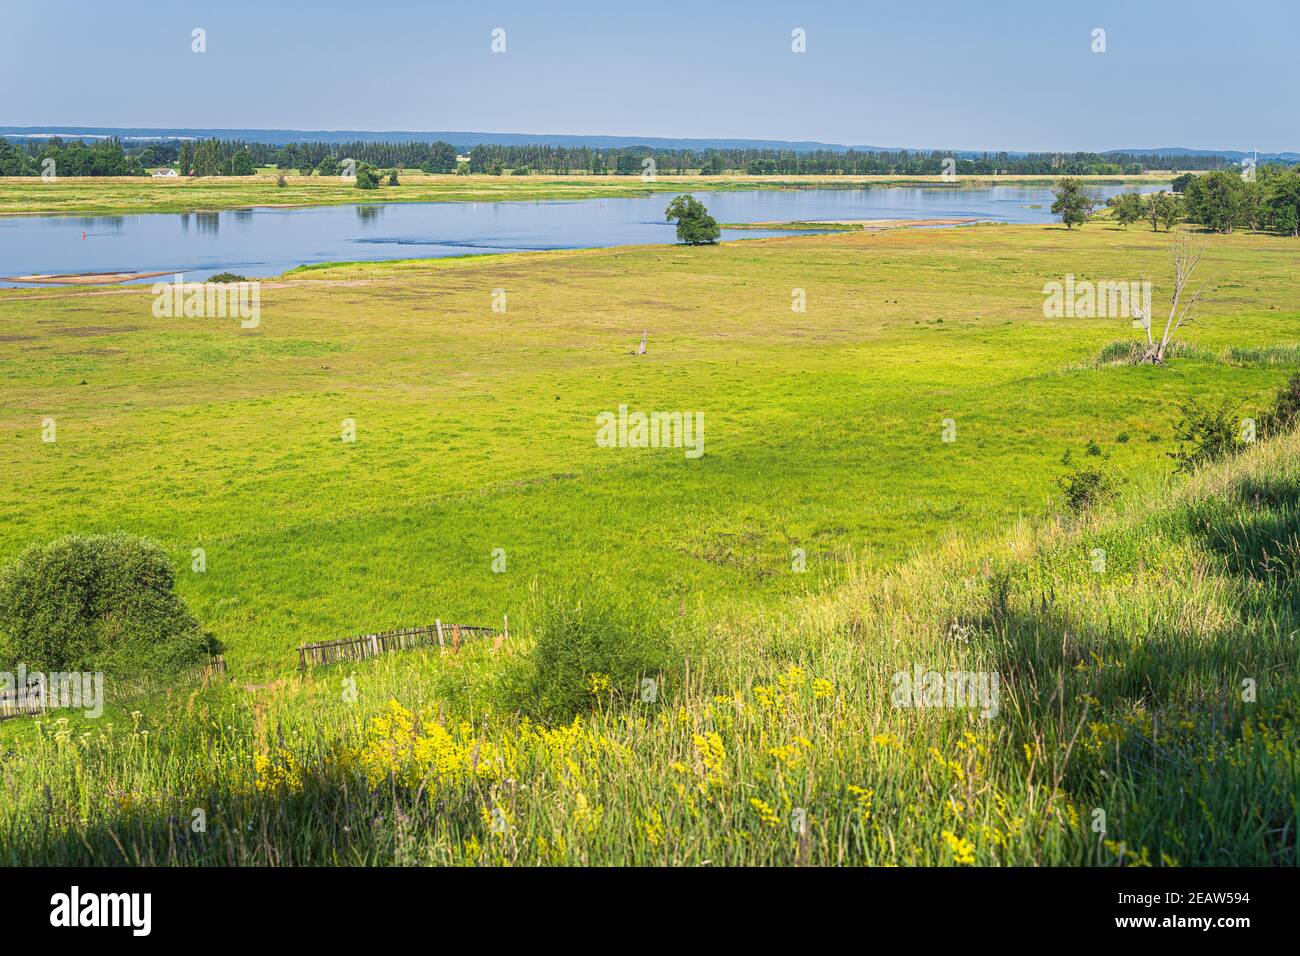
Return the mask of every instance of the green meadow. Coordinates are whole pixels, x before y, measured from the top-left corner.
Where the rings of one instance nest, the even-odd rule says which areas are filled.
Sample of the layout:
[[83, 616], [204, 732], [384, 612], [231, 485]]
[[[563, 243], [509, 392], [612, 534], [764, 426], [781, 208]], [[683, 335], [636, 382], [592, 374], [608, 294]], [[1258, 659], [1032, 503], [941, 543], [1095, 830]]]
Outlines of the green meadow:
[[[33, 177], [0, 177], [0, 214], [126, 215], [135, 213], [208, 211], [256, 206], [303, 206], [371, 202], [500, 201], [504, 200], [535, 201], [624, 198], [689, 191], [767, 188], [832, 187], [850, 188], [865, 185], [941, 183], [938, 176], [820, 176], [786, 177], [730, 175], [712, 176], [660, 176], [645, 182], [638, 176], [598, 175], [559, 176], [430, 175], [414, 170], [401, 171], [399, 186], [383, 186], [375, 191], [358, 191], [353, 182], [338, 176], [301, 176], [286, 170], [284, 187], [278, 186], [278, 171], [264, 168], [258, 175], [159, 179], [148, 177], [63, 177], [48, 181]], [[1055, 180], [1047, 176], [962, 176], [961, 187], [1026, 184], [1047, 185]], [[1120, 177], [1080, 177], [1096, 184], [1168, 182], [1167, 173]]]
[[[315, 268], [263, 286], [259, 327], [245, 330], [234, 319], [155, 319], [148, 286], [94, 291], [4, 291], [0, 452], [8, 479], [0, 490], [0, 560], [62, 533], [127, 530], [163, 543], [181, 569], [180, 588], [241, 678], [263, 679], [290, 671], [298, 644], [443, 619], [491, 625], [521, 611], [531, 588], [562, 592], [597, 574], [686, 614], [712, 615], [726, 604], [765, 609], [840, 580], [848, 567], [879, 567], [929, 548], [957, 532], [988, 532], [1059, 506], [1060, 457], [1094, 439], [1121, 476], [1167, 471], [1178, 402], [1227, 397], [1246, 415], [1286, 378], [1285, 365], [1231, 359], [1229, 348], [1295, 345], [1297, 247], [1283, 238], [1235, 235], [1212, 246], [1201, 269], [1220, 289], [1185, 336], [1206, 354], [1161, 368], [1092, 365], [1107, 343], [1138, 336], [1124, 319], [1044, 319], [1042, 283], [1065, 275], [1154, 279], [1158, 316], [1168, 271], [1165, 234], [1097, 228], [983, 227], [746, 241], [699, 249], [651, 247]], [[704, 413], [705, 455], [690, 461], [681, 449], [598, 448], [596, 415], [628, 409]], [[793, 549], [807, 553], [807, 573], [791, 572]], [[42, 442], [43, 419], [55, 419], [57, 441]], [[195, 547], [206, 553], [205, 573], [190, 571]], [[793, 289], [805, 290], [806, 312], [792, 312]], [[355, 421], [356, 441], [342, 441], [343, 419]], [[953, 419], [956, 441], [942, 441], [943, 420]], [[492, 570], [496, 548], [505, 550], [505, 573]], [[493, 311], [494, 290], [504, 290], [505, 312]], [[649, 353], [633, 354], [645, 331]]]
[[[113, 706], [98, 722], [70, 712], [0, 723], [0, 861], [61, 863], [1052, 864], [1296, 864], [1296, 530], [1300, 447], [1286, 435], [1186, 477], [1171, 475], [1179, 403], [1226, 401], [1238, 417], [1258, 416], [1295, 368], [1300, 246], [1286, 238], [1239, 233], [1212, 241], [1197, 273], [1216, 288], [1182, 336], [1189, 348], [1163, 368], [1112, 362], [1139, 333], [1125, 318], [1044, 318], [1045, 282], [1152, 280], [1158, 323], [1169, 305], [1169, 235], [1092, 223], [1084, 227], [988, 226], [755, 239], [699, 248], [657, 246], [314, 267], [263, 283], [257, 328], [229, 319], [155, 318], [149, 287], [0, 290], [0, 563], [60, 534], [127, 531], [157, 540], [175, 560], [180, 593], [223, 647], [230, 680], [181, 683]], [[495, 626], [506, 614], [512, 637], [447, 653], [418, 651], [296, 675], [298, 644], [444, 620]], [[891, 704], [891, 673], [913, 669], [999, 673], [1001, 714]], [[704, 414], [704, 449], [600, 447], [596, 418], [620, 409]], [[1119, 501], [1080, 518], [1067, 514], [1058, 483], [1067, 451], [1124, 479]], [[654, 673], [652, 699], [624, 676]], [[641, 644], [669, 652], [620, 660]]]

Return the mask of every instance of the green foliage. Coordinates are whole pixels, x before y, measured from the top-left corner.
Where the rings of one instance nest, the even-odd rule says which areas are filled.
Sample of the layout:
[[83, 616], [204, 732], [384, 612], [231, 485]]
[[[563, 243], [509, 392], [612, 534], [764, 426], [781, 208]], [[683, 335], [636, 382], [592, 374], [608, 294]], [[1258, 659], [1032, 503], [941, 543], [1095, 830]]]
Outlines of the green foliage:
[[682, 195], [673, 199], [666, 210], [665, 217], [670, 222], [675, 221], [677, 225], [676, 232], [678, 242], [690, 245], [698, 245], [716, 243], [720, 237], [720, 227], [714, 218], [708, 214], [706, 207], [691, 195]]
[[246, 150], [240, 150], [234, 154], [230, 162], [231, 175], [242, 176], [254, 175], [256, 172], [256, 167], [250, 153]]
[[[1136, 495], [1094, 522], [1036, 523], [990, 540], [955, 538], [944, 548], [807, 601], [784, 629], [774, 618], [752, 629], [722, 624], [727, 649], [682, 681], [665, 682], [656, 704], [610, 695], [561, 726], [482, 706], [512, 645], [397, 653], [252, 694], [225, 681], [146, 701], [92, 724], [71, 713], [65, 731], [48, 732], [27, 721], [4, 721], [6, 799], [0, 802], [0, 865], [641, 865], [755, 865], [1284, 866], [1296, 863], [1294, 754], [1300, 749], [1294, 634], [1300, 627], [1300, 564], [1294, 530], [1300, 520], [1300, 445], [1261, 446], [1202, 481], [1175, 484], [1164, 501]], [[971, 706], [917, 709], [892, 704], [893, 675], [919, 664], [938, 673], [984, 667], [1000, 676], [1001, 709], [987, 721]], [[202, 838], [186, 835], [193, 807], [220, 807]], [[816, 822], [805, 839], [785, 827], [791, 803]], [[364, 693], [341, 701], [339, 679], [353, 672]], [[1091, 810], [1106, 807], [1109, 832], [1095, 832]], [[1261, 694], [1245, 696], [1242, 677], [1259, 674]]]
[[1192, 399], [1179, 406], [1181, 416], [1174, 428], [1174, 435], [1180, 447], [1169, 455], [1176, 463], [1178, 472], [1188, 472], [1203, 464], [1217, 460], [1241, 450], [1243, 443], [1238, 433], [1238, 426], [1227, 401], [1207, 405]]
[[[836, 554], [866, 547], [886, 564], [957, 528], [986, 533], [1056, 497], [1060, 452], [1087, 437], [1129, 428], [1135, 440], [1111, 454], [1115, 474], [1169, 472], [1170, 430], [1180, 398], [1237, 395], [1258, 413], [1289, 371], [1195, 360], [1169, 368], [1074, 368], [1112, 338], [1110, 321], [1057, 324], [1048, 338], [1031, 324], [1001, 324], [1024, 304], [1023, 275], [1158, 276], [1168, 268], [1168, 242], [1146, 230], [1020, 228], [910, 232], [906, 252], [850, 234], [736, 246], [733, 253], [664, 246], [577, 252], [555, 257], [502, 256], [335, 266], [303, 276], [336, 281], [307, 283], [255, 332], [228, 335], [197, 321], [139, 323], [127, 295], [79, 299], [77, 324], [103, 329], [94, 336], [51, 335], [49, 300], [18, 291], [7, 300], [0, 394], [12, 409], [95, 408], [93, 428], [60, 418], [57, 444], [41, 445], [30, 420], [16, 420], [1, 469], [14, 493], [0, 531], [0, 563], [71, 528], [132, 528], [180, 555], [217, 530], [230, 542], [228, 573], [179, 574], [181, 591], [201, 619], [229, 645], [232, 670], [259, 684], [293, 672], [295, 644], [444, 619], [492, 625], [505, 612], [522, 627], [532, 577], [575, 586], [591, 571], [593, 552], [642, 568], [626, 585], [638, 595], [670, 585], [712, 609], [739, 604], [769, 614], [794, 592], [838, 575]], [[1297, 294], [1291, 242], [1239, 234], [1215, 246], [1215, 281], [1246, 293], [1206, 301], [1197, 342], [1217, 351], [1230, 343], [1294, 344]], [[615, 451], [580, 442], [521, 442], [520, 435], [544, 435], [558, 411], [579, 423], [609, 405], [612, 388], [653, 409], [690, 409], [708, 393], [706, 456], [688, 462], [677, 448]], [[473, 324], [482, 307], [476, 288], [518, 289], [545, 316], [600, 311], [612, 288], [643, 312], [654, 363], [625, 362], [643, 329], [610, 334], [597, 364], [573, 364], [573, 346], [547, 323], [511, 326], [500, 355], [501, 329]], [[753, 323], [742, 303], [789, 300], [791, 276], [816, 275], [844, 290], [859, 282], [866, 261], [879, 288], [915, 290], [883, 297], [859, 316], [857, 297], [837, 297], [799, 317], [800, 328], [834, 348], [810, 348], [783, 323]], [[943, 389], [944, 414], [961, 423], [952, 461], [928, 448], [921, 380]], [[442, 370], [477, 367], [484, 391], [444, 397], [442, 380], [419, 377], [433, 351]], [[344, 368], [363, 390], [330, 420], [311, 412], [330, 408]], [[431, 297], [464, 332], [448, 338], [419, 319]], [[361, 279], [368, 334], [355, 334], [356, 300], [340, 294], [339, 282]], [[787, 469], [797, 434], [817, 434], [819, 454], [801, 457], [797, 480]], [[510, 574], [486, 574], [479, 557], [510, 541]], [[942, 325], [916, 324], [918, 301], [944, 302]], [[809, 575], [792, 574], [784, 557], [795, 545], [809, 549]], [[984, 275], [970, 296], [951, 297], [952, 276]], [[361, 424], [357, 444], [341, 444], [336, 428], [346, 414]], [[456, 434], [455, 468], [440, 467], [443, 432]], [[517, 393], [509, 429], [500, 428], [500, 396]], [[166, 193], [245, 186], [242, 181], [211, 180]], [[315, 185], [360, 200], [351, 183], [337, 178]], [[906, 522], [857, 518], [864, 500], [876, 515], [911, 514]], [[698, 360], [664, 362], [657, 340]], [[411, 383], [400, 403], [381, 394], [394, 381]], [[535, 185], [535, 180], [482, 180], [501, 190]], [[863, 349], [889, 356], [860, 375]], [[429, 541], [463, 541], [452, 560]], [[40, 363], [23, 360], [32, 344], [49, 344]], [[429, 431], [429, 406], [439, 407], [437, 432]], [[786, 376], [817, 387], [784, 388]]]
[[0, 176], [37, 176], [45, 172], [47, 160], [53, 160], [55, 175], [62, 177], [94, 177], [143, 175], [148, 171], [138, 157], [127, 154], [118, 138], [112, 137], [88, 145], [78, 140], [66, 142], [57, 136], [39, 145], [32, 143], [26, 152], [0, 139]]
[[615, 163], [614, 175], [630, 176], [642, 173], [644, 153], [636, 153], [624, 152], [619, 155]]
[[1052, 189], [1056, 198], [1051, 207], [1052, 213], [1061, 216], [1062, 221], [1067, 225], [1067, 229], [1073, 229], [1075, 225], [1080, 225], [1088, 219], [1098, 204], [1098, 200], [1086, 191], [1081, 180], [1067, 177], [1060, 180]]
[[[850, 236], [750, 245], [727, 256], [648, 248], [464, 261], [357, 264], [316, 273], [325, 278], [383, 278], [341, 298], [333, 282], [298, 291], [278, 306], [273, 335], [228, 336], [176, 322], [145, 329], [119, 295], [85, 299], [84, 322], [116, 327], [97, 338], [47, 337], [49, 363], [23, 363], [24, 340], [5, 344], [4, 396], [16, 407], [94, 406], [97, 424], [53, 445], [6, 442], [14, 496], [0, 532], [9, 551], [64, 526], [128, 523], [164, 534], [177, 552], [220, 528], [223, 569], [181, 579], [187, 596], [233, 645], [234, 682], [142, 701], [91, 725], [72, 714], [66, 734], [17, 720], [1, 723], [6, 785], [0, 808], [0, 863], [791, 864], [952, 864], [941, 831], [955, 829], [980, 864], [1075, 865], [1126, 862], [1275, 865], [1295, 862], [1296, 671], [1298, 439], [1261, 444], [1190, 482], [1078, 523], [1033, 520], [1058, 461], [1042, 447], [1126, 427], [1137, 440], [1114, 451], [1116, 472], [1149, 475], [1161, 450], [1140, 439], [1182, 395], [1263, 394], [1284, 377], [1277, 367], [1069, 369], [1104, 341], [1103, 323], [1070, 323], [1046, 333], [1002, 320], [1023, 306], [1025, 273], [1154, 274], [1168, 258], [1160, 236], [1098, 229], [1077, 236], [1035, 226], [911, 235], [903, 251]], [[525, 611], [505, 643], [394, 654], [245, 692], [242, 681], [282, 676], [294, 664], [293, 644], [450, 615], [485, 625], [520, 608], [533, 575], [570, 587], [553, 633], [564, 633], [577, 601], [616, 621], [600, 631], [641, 638], [641, 614], [658, 627], [698, 613], [719, 638], [710, 655], [690, 654], [690, 680], [661, 680], [658, 705], [641, 705], [636, 678], [582, 697], [577, 723], [539, 725], [492, 705], [501, 667], [522, 657], [521, 690], [534, 679], [534, 623]], [[1272, 237], [1237, 235], [1216, 247], [1216, 275], [1242, 297], [1209, 302], [1201, 330], [1208, 348], [1240, 340], [1243, 320], [1260, 346], [1294, 341], [1294, 248]], [[550, 321], [480, 331], [481, 289], [517, 283], [541, 316], [597, 312], [615, 289], [684, 360], [629, 364], [617, 342], [580, 362]], [[646, 407], [683, 408], [708, 393], [720, 441], [703, 461], [594, 449], [584, 421], [613, 394], [644, 394]], [[919, 663], [939, 671], [983, 668], [1003, 675], [1003, 708], [993, 721], [959, 708], [893, 707], [890, 675]], [[453, 739], [454, 766], [425, 763], [403, 781], [366, 779], [357, 755], [413, 757], [410, 734], [371, 739], [391, 698]], [[835, 296], [798, 319], [808, 335], [792, 343], [787, 322], [756, 323], [745, 303], [782, 300], [794, 274], [860, 288], [865, 261], [879, 290], [915, 289], [919, 298]], [[49, 303], [21, 294], [9, 300], [5, 331], [45, 336]], [[751, 801], [804, 808], [815, 823], [806, 842], [761, 818]], [[534, 687], [569, 689], [621, 651], [607, 643]], [[836, 545], [879, 554], [882, 572], [858, 570], [837, 589]], [[612, 554], [636, 569], [596, 596], [582, 582]], [[953, 445], [934, 442], [927, 419], [937, 408], [970, 425]], [[450, 393], [427, 373], [433, 360], [440, 375], [474, 367], [478, 387]], [[488, 574], [484, 558], [497, 541], [511, 541], [510, 574]], [[553, 430], [557, 412], [574, 420], [574, 442], [520, 440]], [[362, 421], [362, 441], [343, 447], [332, 429], [344, 413]], [[219, 805], [220, 825], [186, 837], [189, 813]], [[789, 545], [811, 541], [808, 576], [788, 573]], [[459, 330], [450, 336], [422, 319], [432, 297]], [[918, 303], [944, 303], [945, 325], [915, 323]], [[1241, 675], [1265, 675], [1258, 705], [1237, 694]], [[319, 366], [343, 367], [354, 384], [336, 414], [339, 380]], [[1103, 842], [1089, 825], [1091, 808], [1106, 807], [1111, 829]], [[979, 275], [970, 296], [952, 296], [953, 275]], [[340, 701], [339, 680], [355, 673], [360, 699]], [[1010, 538], [983, 535], [1027, 513]], [[508, 816], [500, 833], [483, 816], [500, 806]], [[366, 302], [366, 336], [356, 335], [358, 301]], [[637, 609], [656, 593], [669, 613]]]
[[444, 174], [456, 171], [457, 167], [457, 154], [455, 148], [446, 142], [439, 141], [429, 145], [430, 158], [420, 163], [410, 163], [410, 165], [418, 165], [423, 172], [430, 174]]
[[206, 281], [210, 283], [238, 283], [250, 281], [244, 275], [227, 272], [222, 272], [209, 277]]
[[359, 166], [356, 170], [355, 183], [355, 188], [365, 190], [373, 190], [378, 188], [380, 184], [379, 176], [375, 170], [363, 166]]
[[398, 171], [394, 169], [388, 173], [386, 184], [389, 186], [399, 186], [399, 180]]
[[1183, 202], [1180, 196], [1162, 191], [1147, 195], [1142, 214], [1152, 224], [1152, 231], [1158, 231], [1160, 225], [1164, 225], [1166, 232], [1183, 217]]
[[29, 548], [0, 573], [0, 663], [8, 671], [21, 662], [30, 670], [104, 671], [123, 676], [172, 672], [202, 660], [211, 650], [210, 642], [175, 589], [175, 574], [163, 550], [145, 539], [119, 533], [110, 535], [72, 536]]
[[1187, 184], [1184, 192], [1189, 218], [1216, 232], [1229, 233], [1240, 224], [1246, 188], [1239, 174], [1226, 171], [1215, 171], [1197, 177]]
[[615, 701], [625, 704], [640, 698], [643, 679], [654, 680], [656, 691], [673, 665], [673, 642], [665, 624], [669, 615], [640, 596], [635, 597], [606, 583], [578, 597], [554, 595], [534, 598], [530, 627], [535, 643], [523, 677], [516, 682], [514, 708], [538, 718], [567, 721], [576, 714]]
[[1107, 205], [1112, 208], [1115, 221], [1126, 228], [1133, 223], [1140, 221], [1144, 218], [1145, 210], [1143, 199], [1138, 193], [1130, 192], [1125, 192], [1109, 199]]
[[216, 176], [221, 173], [222, 169], [220, 150], [216, 139], [209, 139], [198, 142], [194, 147], [192, 172], [194, 176], [205, 177]]
[[1300, 371], [1292, 375], [1286, 384], [1275, 395], [1272, 406], [1260, 415], [1256, 423], [1259, 436], [1264, 438], [1275, 437], [1294, 429], [1300, 417]]
[[1067, 507], [1077, 515], [1116, 496], [1120, 482], [1106, 470], [1099, 446], [1091, 440], [1086, 450], [1087, 457], [1102, 459], [1096, 462], [1077, 463], [1074, 459], [1072, 452], [1068, 451], [1062, 456], [1061, 463], [1067, 470], [1055, 480], [1064, 494]]
[[1300, 237], [1300, 170], [1292, 169], [1289, 173], [1275, 178], [1271, 183], [1267, 202], [1273, 228], [1284, 235]]

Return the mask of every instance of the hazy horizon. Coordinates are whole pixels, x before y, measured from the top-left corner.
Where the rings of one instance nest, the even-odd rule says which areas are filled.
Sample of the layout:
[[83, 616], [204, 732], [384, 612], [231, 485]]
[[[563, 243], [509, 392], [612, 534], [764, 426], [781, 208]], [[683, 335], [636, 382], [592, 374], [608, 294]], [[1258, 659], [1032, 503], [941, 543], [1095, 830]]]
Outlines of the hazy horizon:
[[[1091, 149], [1067, 147], [1057, 150], [1016, 146], [972, 147], [954, 144], [845, 143], [822, 140], [785, 140], [775, 137], [696, 137], [597, 132], [494, 130], [392, 129], [337, 128], [308, 129], [293, 127], [173, 127], [154, 124], [136, 126], [78, 123], [54, 124], [47, 123], [22, 126], [15, 124], [0, 124], [0, 137], [32, 138], [112, 135], [78, 131], [106, 129], [128, 133], [147, 131], [164, 131], [167, 138], [185, 138], [170, 135], [179, 132], [265, 133], [324, 134], [339, 136], [355, 133], [367, 136], [458, 136], [520, 138], [525, 137], [539, 141], [585, 139], [627, 140], [629, 145], [652, 145], [665, 142], [701, 143], [724, 142], [841, 148], [929, 151], [1034, 153], [1067, 152], [1123, 153], [1156, 155], [1182, 150], [1203, 153], [1249, 153], [1253, 149], [1230, 146], [1209, 146], [1199, 143], [1175, 143], [1152, 146], [1143, 145], [1113, 146]], [[1257, 149], [1260, 154], [1294, 154], [1300, 151], [1300, 146], [1273, 150]], [[7, 131], [22, 128], [22, 133]], [[155, 138], [141, 134], [140, 139]]]
[[[341, 0], [318, 0], [307, 15], [242, 0], [222, 4], [181, 3], [163, 8], [130, 0], [101, 8], [69, 0], [49, 0], [39, 8], [15, 6], [0, 37], [0, 84], [25, 91], [3, 119], [16, 127], [70, 126], [387, 131], [511, 131], [519, 134], [804, 141], [924, 149], [1055, 152], [1162, 148], [1283, 152], [1300, 150], [1292, 117], [1275, 107], [1270, 91], [1294, 88], [1298, 70], [1290, 47], [1300, 28], [1300, 11], [1278, 0], [1265, 0], [1240, 17], [1202, 0], [1132, 5], [1102, 0], [1083, 11], [1046, 9], [1024, 0], [994, 10], [951, 3], [877, 11], [838, 1], [810, 9], [759, 0], [737, 13], [670, 2], [646, 11], [578, 0], [559, 15], [514, 1], [474, 10], [434, 8], [414, 0], [388, 0], [359, 10]], [[205, 30], [206, 53], [192, 52], [194, 29]], [[492, 52], [492, 30], [504, 29], [505, 52]], [[806, 53], [791, 50], [795, 29], [805, 31]], [[354, 18], [374, 24], [375, 30], [339, 29]], [[1105, 30], [1105, 52], [1093, 52], [1097, 28]]]

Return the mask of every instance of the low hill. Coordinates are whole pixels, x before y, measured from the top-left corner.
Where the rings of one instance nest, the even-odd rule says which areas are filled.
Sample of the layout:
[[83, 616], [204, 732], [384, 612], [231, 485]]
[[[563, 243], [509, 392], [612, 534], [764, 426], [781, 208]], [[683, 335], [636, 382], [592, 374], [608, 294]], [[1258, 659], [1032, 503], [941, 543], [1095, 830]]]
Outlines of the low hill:
[[[177, 694], [169, 710], [110, 730], [121, 741], [107, 748], [73, 733], [38, 734], [4, 756], [8, 799], [0, 807], [0, 861], [7, 863], [327, 863], [1295, 865], [1297, 859], [1294, 759], [1299, 747], [1295, 637], [1300, 626], [1296, 573], [1300, 566], [1300, 439], [1291, 434], [1182, 479], [1133, 486], [1117, 506], [1083, 520], [1025, 523], [991, 540], [958, 539], [891, 572], [858, 578], [831, 595], [808, 599], [784, 617], [718, 622], [683, 666], [634, 688], [613, 684], [592, 664], [589, 707], [572, 721], [545, 725], [520, 716], [506, 689], [548, 632], [448, 655], [411, 651], [262, 691], [217, 687]], [[900, 686], [900, 675], [971, 675], [970, 697]], [[195, 806], [207, 810], [209, 830], [198, 839], [186, 830]], [[340, 680], [351, 675], [358, 693], [339, 695]], [[84, 793], [109, 793], [115, 800], [86, 802]], [[129, 744], [147, 728], [149, 746]]]

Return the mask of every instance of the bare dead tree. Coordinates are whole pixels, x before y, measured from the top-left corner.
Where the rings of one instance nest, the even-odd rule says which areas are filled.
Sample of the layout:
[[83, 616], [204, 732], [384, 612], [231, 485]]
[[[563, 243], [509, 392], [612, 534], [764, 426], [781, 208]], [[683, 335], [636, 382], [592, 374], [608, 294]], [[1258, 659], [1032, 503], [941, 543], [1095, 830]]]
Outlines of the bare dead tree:
[[1188, 230], [1180, 230], [1175, 236], [1170, 248], [1174, 266], [1174, 284], [1169, 314], [1159, 341], [1154, 340], [1151, 310], [1141, 316], [1148, 342], [1139, 363], [1162, 364], [1180, 328], [1191, 321], [1194, 308], [1208, 293], [1203, 285], [1189, 292], [1188, 286], [1206, 248], [1206, 242], [1195, 243]]

